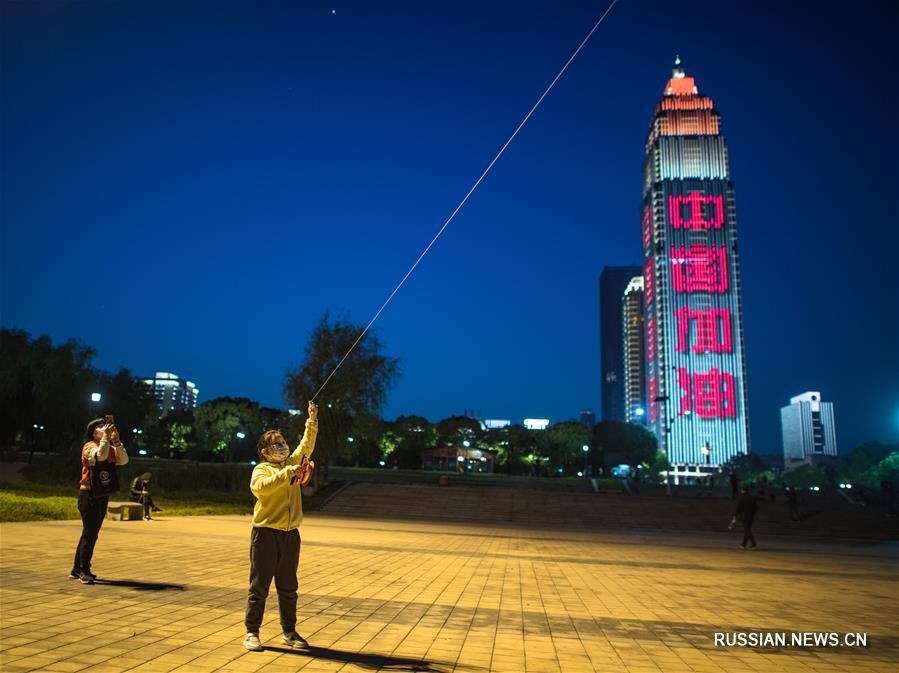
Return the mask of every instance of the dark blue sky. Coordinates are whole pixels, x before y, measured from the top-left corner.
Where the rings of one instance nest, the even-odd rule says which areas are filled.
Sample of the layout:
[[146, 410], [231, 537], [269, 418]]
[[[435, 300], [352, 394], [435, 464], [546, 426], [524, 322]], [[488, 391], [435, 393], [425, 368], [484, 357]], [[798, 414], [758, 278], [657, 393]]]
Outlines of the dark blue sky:
[[[197, 382], [202, 396], [243, 395], [280, 407], [285, 368], [299, 361], [311, 329], [326, 310], [365, 324], [608, 4], [604, 2], [375, 3], [341, 2], [4, 2], [2, 6], [2, 324], [61, 339], [77, 337], [98, 349], [100, 367], [174, 371]], [[678, 52], [701, 91], [716, 98], [731, 151], [741, 252], [753, 449], [765, 453], [780, 451], [779, 409], [791, 395], [814, 388], [833, 401], [841, 449], [871, 438], [896, 441], [899, 430], [899, 370], [895, 291], [897, 150], [895, 123], [896, 13], [888, 4], [662, 2], [621, 1], [376, 326], [390, 353], [402, 358], [402, 372], [384, 414], [421, 413], [434, 420], [472, 408], [491, 418], [574, 417], [581, 407], [599, 408], [597, 280], [602, 267], [639, 261], [641, 166], [647, 124]]]

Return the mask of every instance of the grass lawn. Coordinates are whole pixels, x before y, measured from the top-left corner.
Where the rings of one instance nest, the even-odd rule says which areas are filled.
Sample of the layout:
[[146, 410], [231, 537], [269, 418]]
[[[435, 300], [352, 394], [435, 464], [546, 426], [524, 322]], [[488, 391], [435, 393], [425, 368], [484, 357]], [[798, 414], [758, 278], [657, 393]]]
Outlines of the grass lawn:
[[[74, 487], [31, 483], [12, 483], [0, 482], [0, 522], [80, 519], [77, 507], [78, 488]], [[252, 514], [254, 499], [248, 488], [245, 492], [194, 491], [165, 492], [161, 490], [152, 491], [155, 503], [163, 510], [162, 516], [218, 515], [229, 514]], [[303, 511], [315, 511], [332, 492], [339, 488], [341, 482], [331, 482], [313, 496], [303, 498]], [[114, 501], [129, 501], [127, 490], [109, 498]]]

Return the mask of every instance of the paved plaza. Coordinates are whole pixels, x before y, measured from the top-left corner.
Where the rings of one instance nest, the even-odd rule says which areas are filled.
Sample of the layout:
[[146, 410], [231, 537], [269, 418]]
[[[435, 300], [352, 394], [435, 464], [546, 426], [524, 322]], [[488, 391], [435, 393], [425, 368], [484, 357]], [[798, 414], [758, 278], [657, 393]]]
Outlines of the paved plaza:
[[[312, 514], [303, 521], [298, 631], [310, 641], [310, 652], [293, 652], [279, 645], [276, 594], [272, 589], [262, 632], [264, 652], [246, 652], [241, 646], [248, 575], [249, 516], [164, 518], [150, 522], [105, 522], [93, 563], [99, 584], [87, 587], [67, 578], [80, 521], [3, 524], [0, 528], [0, 576], [2, 629], [0, 668], [9, 673], [32, 671], [149, 672], [426, 671], [488, 673], [735, 671], [895, 671], [899, 658], [896, 543], [799, 541], [785, 538], [760, 539], [763, 549], [751, 553], [738, 548], [736, 533], [591, 532], [346, 518]], [[715, 632], [867, 632], [867, 647], [715, 647]]]

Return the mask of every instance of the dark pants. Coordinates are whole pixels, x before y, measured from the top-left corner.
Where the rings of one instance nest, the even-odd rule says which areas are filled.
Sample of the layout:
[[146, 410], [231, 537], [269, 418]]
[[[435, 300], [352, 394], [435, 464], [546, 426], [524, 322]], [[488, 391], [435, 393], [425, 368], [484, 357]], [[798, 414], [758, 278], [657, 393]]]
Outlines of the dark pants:
[[756, 547], [756, 542], [751, 530], [753, 522], [753, 519], [742, 520], [744, 532], [743, 539], [741, 545], [745, 547], [747, 542], [751, 542], [751, 546]]
[[90, 572], [93, 553], [101, 526], [105, 517], [109, 500], [108, 496], [92, 498], [89, 492], [81, 490], [79, 494], [78, 503], [78, 509], [81, 515], [83, 526], [82, 533], [74, 556], [73, 571]]
[[281, 628], [285, 634], [295, 630], [298, 586], [297, 575], [301, 540], [298, 529], [283, 531], [265, 527], [253, 527], [251, 534], [250, 557], [250, 582], [245, 619], [247, 633], [259, 633], [270, 585], [273, 577], [278, 596]]
[[144, 516], [147, 517], [149, 516], [151, 508], [155, 508], [155, 504], [149, 494], [145, 495], [136, 494], [132, 494], [131, 499], [133, 502], [137, 502], [143, 505], [144, 509]]

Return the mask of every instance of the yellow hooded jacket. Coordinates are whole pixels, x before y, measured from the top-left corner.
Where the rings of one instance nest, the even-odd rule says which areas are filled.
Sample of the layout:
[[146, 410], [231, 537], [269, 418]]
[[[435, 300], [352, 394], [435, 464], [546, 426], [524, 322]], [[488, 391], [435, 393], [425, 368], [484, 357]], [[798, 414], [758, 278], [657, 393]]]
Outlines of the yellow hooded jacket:
[[295, 450], [282, 465], [269, 462], [261, 462], [254, 469], [251, 477], [250, 490], [257, 499], [252, 522], [253, 527], [266, 527], [286, 531], [298, 528], [302, 520], [302, 508], [300, 486], [290, 484], [290, 476], [284, 467], [300, 464], [303, 457], [311, 456], [314, 448], [318, 427], [318, 422], [307, 419], [303, 439]]

